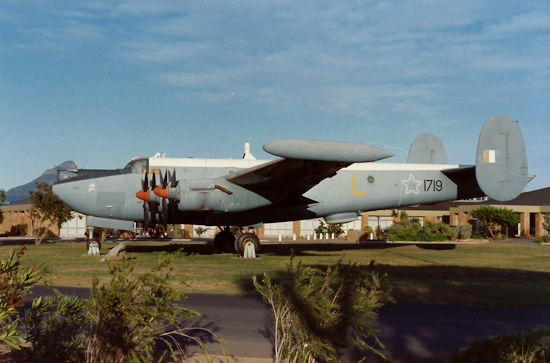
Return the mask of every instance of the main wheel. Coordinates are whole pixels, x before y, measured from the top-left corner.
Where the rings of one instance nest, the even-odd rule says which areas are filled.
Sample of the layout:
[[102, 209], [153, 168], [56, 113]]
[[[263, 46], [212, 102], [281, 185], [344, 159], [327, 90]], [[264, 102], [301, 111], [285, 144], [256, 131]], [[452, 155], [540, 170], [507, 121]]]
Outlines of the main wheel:
[[216, 253], [231, 253], [235, 242], [235, 236], [231, 232], [227, 231], [222, 231], [215, 235], [214, 242], [214, 248]]
[[256, 234], [252, 233], [245, 233], [238, 236], [238, 237], [235, 241], [235, 249], [240, 256], [244, 256], [245, 250], [247, 246], [247, 245], [251, 245], [253, 247], [256, 254], [259, 252], [260, 247], [260, 243], [258, 238]]

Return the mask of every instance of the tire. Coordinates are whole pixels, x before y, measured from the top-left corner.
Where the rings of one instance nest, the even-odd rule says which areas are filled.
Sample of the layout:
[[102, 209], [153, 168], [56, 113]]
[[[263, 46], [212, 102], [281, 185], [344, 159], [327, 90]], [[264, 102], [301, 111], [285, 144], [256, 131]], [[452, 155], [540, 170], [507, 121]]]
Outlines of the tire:
[[86, 251], [88, 251], [90, 246], [90, 244], [95, 243], [93, 244], [97, 244], [99, 250], [101, 250], [101, 243], [100, 241], [92, 240], [87, 240], [86, 243]]
[[256, 234], [252, 233], [245, 233], [238, 236], [238, 237], [235, 242], [235, 249], [240, 256], [244, 256], [244, 254], [245, 248], [247, 244], [252, 243], [254, 246], [255, 251], [256, 255], [259, 252], [260, 248], [260, 243], [258, 238]]
[[214, 247], [215, 253], [229, 253], [233, 252], [233, 246], [235, 242], [235, 236], [231, 232], [225, 231], [217, 233], [214, 239]]

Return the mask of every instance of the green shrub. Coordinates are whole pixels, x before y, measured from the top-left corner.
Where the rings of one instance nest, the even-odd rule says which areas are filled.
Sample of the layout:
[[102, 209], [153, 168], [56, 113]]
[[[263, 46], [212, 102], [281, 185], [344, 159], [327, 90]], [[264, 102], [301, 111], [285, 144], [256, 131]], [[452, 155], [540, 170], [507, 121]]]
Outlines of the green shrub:
[[329, 267], [325, 270], [309, 267], [304, 267], [299, 263], [294, 265], [292, 257], [282, 283], [273, 283], [269, 276], [264, 273], [262, 281], [253, 276], [254, 286], [272, 308], [275, 320], [274, 332], [275, 362], [296, 361], [300, 362], [321, 361], [338, 361], [339, 357], [338, 347], [342, 346], [347, 338], [351, 337], [353, 344], [364, 350], [369, 350], [381, 355], [379, 348], [384, 347], [376, 335], [377, 331], [370, 324], [376, 316], [376, 310], [386, 302], [391, 300], [388, 294], [382, 289], [379, 276], [368, 268], [354, 264], [345, 265], [340, 263]]
[[404, 219], [393, 224], [389, 229], [388, 235], [388, 239], [392, 241], [420, 241], [420, 232], [421, 226], [419, 222], [414, 223], [407, 219]]
[[26, 313], [24, 320], [26, 339], [31, 345], [30, 349], [24, 350], [21, 354], [24, 361], [39, 362], [43, 361], [58, 362], [82, 362], [84, 358], [85, 338], [85, 320], [84, 303], [76, 296], [57, 295], [59, 296], [40, 297], [33, 300], [32, 307]]
[[548, 362], [550, 359], [550, 331], [546, 330], [535, 330], [533, 331], [526, 331], [516, 334], [498, 336], [488, 340], [482, 341], [474, 341], [470, 347], [462, 348], [451, 357], [450, 363], [501, 362]]
[[472, 238], [475, 239], [486, 239], [488, 238], [485, 232], [483, 231], [477, 231], [472, 233]]
[[18, 250], [12, 250], [10, 256], [4, 260], [0, 260], [0, 342], [5, 343], [13, 349], [20, 349], [21, 343], [21, 337], [18, 329], [20, 318], [17, 308], [24, 305], [23, 296], [28, 292], [30, 288], [41, 280], [46, 275], [46, 265], [34, 266], [30, 268], [21, 268], [21, 258], [26, 250], [26, 246]]
[[[406, 219], [395, 223], [389, 228], [388, 239], [392, 241], [435, 241], [456, 240], [458, 233], [457, 229], [446, 224], [439, 222], [436, 223], [427, 221], [422, 228], [419, 222]], [[422, 229], [425, 233], [419, 233]]]
[[458, 237], [460, 239], [469, 239], [472, 235], [472, 226], [469, 224], [462, 224], [457, 227]]
[[94, 275], [90, 297], [87, 302], [87, 320], [88, 324], [86, 358], [87, 362], [104, 361], [152, 361], [155, 344], [161, 342], [168, 348], [174, 360], [176, 360], [175, 353], [183, 351], [178, 339], [189, 338], [200, 344], [206, 354], [205, 346], [201, 341], [186, 334], [187, 329], [177, 328], [185, 317], [198, 315], [199, 314], [177, 303], [184, 299], [184, 294], [176, 291], [170, 283], [174, 278], [171, 265], [175, 255], [162, 253], [158, 264], [146, 273], [135, 275], [135, 260], [122, 260], [108, 266], [112, 278], [107, 282], [100, 285], [98, 278]]
[[545, 236], [539, 236], [534, 239], [534, 242], [539, 243], [546, 243], [550, 242], [550, 237], [547, 235], [543, 235]]

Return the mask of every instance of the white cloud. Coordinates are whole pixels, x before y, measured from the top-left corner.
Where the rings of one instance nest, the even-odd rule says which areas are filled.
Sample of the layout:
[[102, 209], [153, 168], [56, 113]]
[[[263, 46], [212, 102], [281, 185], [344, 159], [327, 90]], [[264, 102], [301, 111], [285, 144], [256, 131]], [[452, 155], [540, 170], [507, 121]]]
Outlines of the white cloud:
[[490, 26], [488, 30], [490, 34], [500, 36], [507, 36], [513, 33], [525, 33], [543, 31], [550, 31], [550, 13], [544, 12], [532, 12], [519, 15]]

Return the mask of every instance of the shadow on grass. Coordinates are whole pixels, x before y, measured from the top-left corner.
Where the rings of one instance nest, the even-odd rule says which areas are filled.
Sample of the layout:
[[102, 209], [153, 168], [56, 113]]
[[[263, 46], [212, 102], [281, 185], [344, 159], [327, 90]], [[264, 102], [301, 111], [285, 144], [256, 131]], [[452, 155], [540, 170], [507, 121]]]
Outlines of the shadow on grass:
[[[361, 250], [391, 249], [409, 246], [410, 244], [402, 243], [398, 244], [379, 242], [374, 243], [333, 243], [329, 244], [323, 243], [294, 243], [272, 244], [262, 244], [259, 255], [263, 254], [267, 254], [275, 256], [290, 256], [293, 250], [296, 256], [307, 256], [316, 251], [329, 252], [335, 252]], [[212, 243], [206, 243], [202, 242], [198, 243], [179, 243], [175, 242], [168, 244], [157, 244], [153, 242], [147, 242], [143, 243], [126, 245], [127, 252], [141, 253], [167, 251], [166, 252], [182, 251], [185, 253], [190, 253], [204, 255], [210, 255], [215, 253], [214, 248]], [[426, 245], [415, 244], [418, 248], [438, 250], [447, 250], [455, 248], [455, 244], [450, 243], [448, 244]]]
[[[375, 264], [371, 266], [360, 266], [360, 268], [372, 270], [383, 276], [393, 296], [398, 302], [471, 305], [498, 306], [550, 307], [550, 301], [548, 297], [550, 293], [550, 272], [531, 271], [516, 269], [506, 269], [482, 267], [469, 267], [449, 265], [409, 266], [400, 266], [384, 264]], [[245, 278], [238, 281], [241, 291], [248, 293], [255, 292], [251, 278]], [[269, 275], [274, 282], [282, 282], [286, 277], [286, 271], [281, 271]], [[326, 265], [304, 265], [326, 270]], [[263, 279], [262, 274], [258, 274], [257, 279]]]
[[[24, 237], [19, 238], [15, 237], [12, 237], [8, 238], [4, 238], [0, 239], [0, 246], [16, 246], [33, 245], [35, 244], [35, 240], [34, 238]], [[46, 238], [40, 243], [43, 244], [54, 244], [61, 241], [59, 238]]]
[[[487, 309], [511, 309], [518, 307], [550, 308], [548, 297], [550, 293], [550, 273], [546, 272], [509, 269], [468, 267], [448, 265], [414, 266], [399, 266], [383, 264], [374, 264], [367, 266], [356, 266], [359, 269], [377, 272], [384, 279], [382, 284], [398, 304], [434, 304], [452, 312], [456, 306], [469, 305]], [[437, 342], [430, 346], [436, 356], [448, 357], [459, 348], [444, 339], [439, 339], [436, 334], [432, 337], [421, 336], [424, 332], [415, 331], [410, 334], [418, 334], [422, 341], [432, 339]], [[356, 347], [346, 350], [346, 357], [352, 361], [357, 361], [367, 355], [370, 360], [379, 362], [383, 360]], [[274, 285], [287, 282], [288, 274], [285, 270], [269, 274]], [[251, 279], [242, 278], [239, 282], [242, 291], [249, 293], [255, 292]], [[264, 336], [272, 338], [273, 328], [261, 332]], [[303, 265], [325, 270], [327, 265]], [[448, 346], [437, 346], [439, 340], [445, 341]], [[257, 274], [258, 281], [262, 281], [264, 274]], [[380, 333], [384, 333], [379, 337], [390, 334], [392, 329]], [[417, 361], [421, 358], [417, 355], [413, 361]], [[432, 327], [437, 331], [437, 322]], [[430, 307], [425, 314], [431, 314]], [[384, 324], [377, 324], [382, 329]], [[419, 353], [410, 351], [406, 354]], [[391, 309], [392, 303], [386, 306]]]
[[203, 244], [185, 244], [171, 243], [169, 244], [152, 244], [126, 245], [127, 252], [138, 253], [161, 252], [172, 252], [181, 251], [185, 253], [193, 253], [209, 255], [210, 254], [214, 254], [214, 250], [211, 246]]

